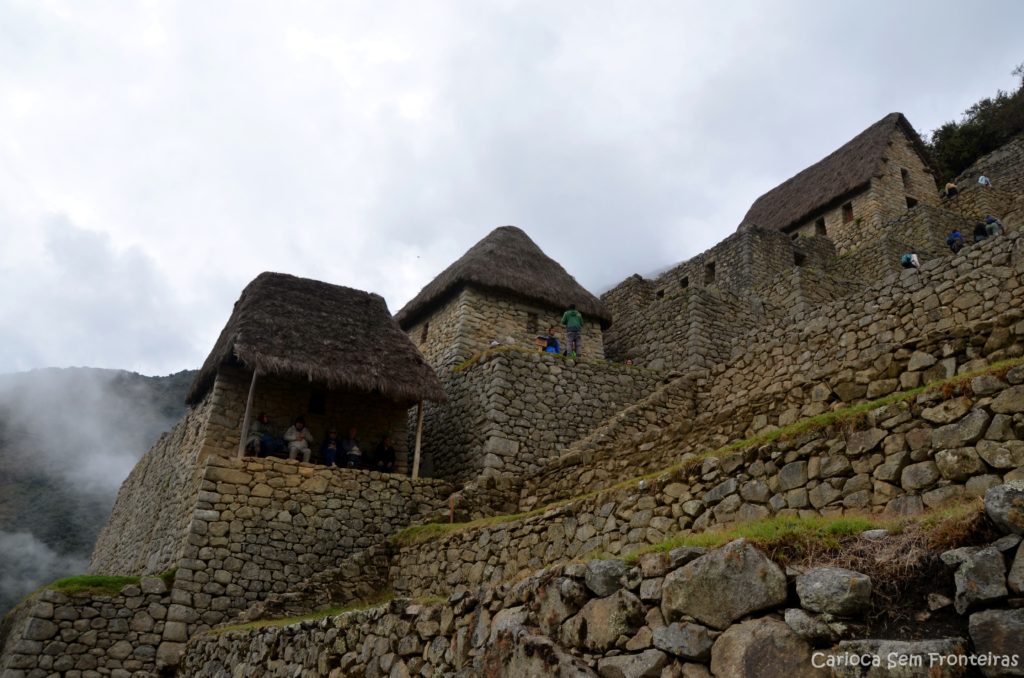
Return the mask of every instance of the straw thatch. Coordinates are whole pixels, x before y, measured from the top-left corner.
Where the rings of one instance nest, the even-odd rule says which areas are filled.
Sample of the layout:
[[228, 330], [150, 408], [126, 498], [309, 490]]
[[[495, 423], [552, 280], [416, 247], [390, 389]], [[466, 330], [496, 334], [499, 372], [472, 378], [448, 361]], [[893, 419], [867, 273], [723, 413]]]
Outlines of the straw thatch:
[[445, 395], [436, 374], [392, 317], [383, 298], [379, 295], [286, 274], [265, 272], [253, 280], [243, 291], [213, 350], [194, 381], [187, 399], [188, 404], [198, 403], [211, 387], [220, 366], [227, 363], [259, 370], [260, 374], [273, 374], [313, 381], [332, 389], [350, 389], [370, 393], [376, 392], [394, 401], [407, 404], [425, 399], [443, 403]]
[[400, 325], [407, 329], [446, 301], [466, 285], [506, 293], [550, 308], [563, 310], [573, 303], [586, 320], [598, 320], [604, 329], [611, 325], [611, 315], [600, 300], [581, 286], [560, 264], [550, 258], [520, 229], [513, 226], [502, 226], [494, 230], [470, 249], [421, 290], [419, 294], [402, 308], [395, 317]]
[[767, 229], [786, 230], [808, 221], [815, 216], [841, 204], [868, 187], [872, 176], [881, 176], [884, 157], [894, 133], [900, 130], [905, 134], [927, 167], [932, 168], [932, 161], [920, 138], [903, 114], [897, 112], [887, 115], [821, 161], [805, 169], [757, 199], [744, 217], [740, 228], [757, 227]]

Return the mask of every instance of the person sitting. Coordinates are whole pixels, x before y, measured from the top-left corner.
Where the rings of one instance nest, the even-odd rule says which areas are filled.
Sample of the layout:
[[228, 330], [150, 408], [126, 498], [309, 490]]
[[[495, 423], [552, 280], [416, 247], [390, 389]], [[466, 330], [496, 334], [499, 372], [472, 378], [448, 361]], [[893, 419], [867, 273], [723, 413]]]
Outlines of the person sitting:
[[991, 182], [989, 178], [983, 174], [979, 175], [978, 184], [986, 188], [991, 188]]
[[915, 250], [911, 250], [901, 256], [901, 266], [906, 269], [915, 268], [920, 268], [920, 261]]
[[945, 193], [947, 198], [953, 198], [958, 195], [958, 191], [956, 183], [950, 180], [945, 186]]
[[555, 325], [548, 328], [548, 333], [545, 338], [545, 342], [544, 352], [558, 354], [561, 350], [559, 340], [555, 334], [556, 330]]
[[283, 442], [275, 436], [268, 415], [262, 411], [251, 425], [247, 438], [246, 451], [251, 452], [256, 456], [268, 456], [280, 454], [283, 449]]
[[311, 451], [310, 445], [313, 441], [313, 436], [306, 427], [304, 418], [300, 416], [295, 419], [293, 424], [286, 432], [284, 438], [288, 447], [288, 458], [295, 461], [300, 452], [303, 456], [303, 462], [310, 463]]
[[988, 233], [984, 222], [978, 222], [974, 228], [973, 233], [973, 240], [975, 244], [982, 241], [988, 237]]
[[955, 253], [959, 252], [965, 244], [965, 241], [963, 236], [959, 229], [954, 229], [946, 239], [946, 243], [952, 252]]
[[363, 456], [356, 437], [357, 429], [353, 427], [349, 429], [348, 436], [341, 441], [341, 450], [345, 456], [345, 461], [350, 468], [363, 468], [364, 464]]
[[998, 219], [991, 215], [987, 215], [985, 218], [986, 231], [988, 236], [993, 236], [1002, 234], [1004, 231], [1004, 227]]
[[395, 471], [396, 457], [396, 452], [391, 442], [390, 436], [385, 435], [377, 446], [374, 453], [373, 464], [377, 470], [383, 473], [392, 473]]
[[330, 427], [321, 447], [321, 454], [325, 466], [330, 467], [336, 466], [337, 457], [341, 444], [336, 427]]

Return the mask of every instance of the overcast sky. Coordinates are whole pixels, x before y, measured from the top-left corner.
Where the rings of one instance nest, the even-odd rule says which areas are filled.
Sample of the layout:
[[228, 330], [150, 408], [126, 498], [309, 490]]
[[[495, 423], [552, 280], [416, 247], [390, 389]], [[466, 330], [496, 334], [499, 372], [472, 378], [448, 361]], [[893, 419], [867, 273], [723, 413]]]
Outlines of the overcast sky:
[[974, 7], [952, 2], [561, 2], [88, 2], [84, 0], [0, 0], [0, 373], [46, 366], [88, 365], [162, 374], [200, 365], [245, 284], [263, 270], [276, 270], [379, 292], [394, 312], [466, 249], [499, 224], [517, 224], [592, 291], [598, 292], [635, 272], [649, 272], [702, 251], [732, 232], [754, 198], [820, 158], [890, 111], [900, 110], [925, 134], [979, 99], [1015, 84], [1010, 72], [1023, 58], [1024, 2], [993, 0]]

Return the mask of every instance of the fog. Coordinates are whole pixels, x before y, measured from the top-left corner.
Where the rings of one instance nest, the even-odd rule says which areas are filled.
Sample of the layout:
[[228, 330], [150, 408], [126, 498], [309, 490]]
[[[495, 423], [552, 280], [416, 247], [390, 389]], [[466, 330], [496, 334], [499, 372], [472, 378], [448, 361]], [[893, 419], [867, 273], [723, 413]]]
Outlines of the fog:
[[183, 398], [192, 373], [155, 378], [114, 370], [72, 368], [50, 369], [0, 376], [0, 613], [35, 588], [57, 578], [85, 572], [95, 538], [106, 521], [120, 485], [134, 465], [164, 430], [168, 430], [184, 411]]

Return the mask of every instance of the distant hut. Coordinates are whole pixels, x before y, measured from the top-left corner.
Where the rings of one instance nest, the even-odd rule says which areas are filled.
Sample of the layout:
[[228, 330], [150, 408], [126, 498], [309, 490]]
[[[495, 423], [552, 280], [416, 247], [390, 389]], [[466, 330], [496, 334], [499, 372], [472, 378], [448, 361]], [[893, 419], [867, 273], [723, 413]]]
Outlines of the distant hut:
[[828, 236], [841, 253], [857, 247], [865, 240], [879, 233], [882, 226], [918, 204], [938, 205], [939, 200], [933, 163], [919, 136], [903, 114], [896, 112], [884, 117], [825, 158], [805, 169], [757, 199], [742, 220], [740, 230], [756, 227], [777, 230], [793, 235]]
[[[282, 433], [296, 415], [303, 415], [316, 441], [322, 440], [327, 429], [334, 425], [342, 433], [354, 425], [364, 447], [375, 445], [386, 433], [400, 452], [406, 451], [407, 411], [424, 400], [443, 402], [446, 396], [434, 371], [393, 319], [383, 298], [376, 294], [284, 274], [262, 273], [244, 289], [214, 347], [192, 385], [186, 401], [195, 408], [209, 408], [203, 455], [239, 455], [245, 438], [239, 437], [258, 412], [266, 412]], [[398, 454], [400, 464], [407, 455]]]
[[504, 226], [495, 229], [422, 289], [396, 316], [397, 321], [435, 367], [450, 364], [486, 348], [494, 340], [532, 347], [537, 336], [553, 325], [560, 326], [561, 314], [573, 303], [584, 317], [584, 355], [603, 358], [602, 331], [610, 326], [612, 317], [601, 301], [585, 289], [558, 263], [549, 257], [520, 228]]

